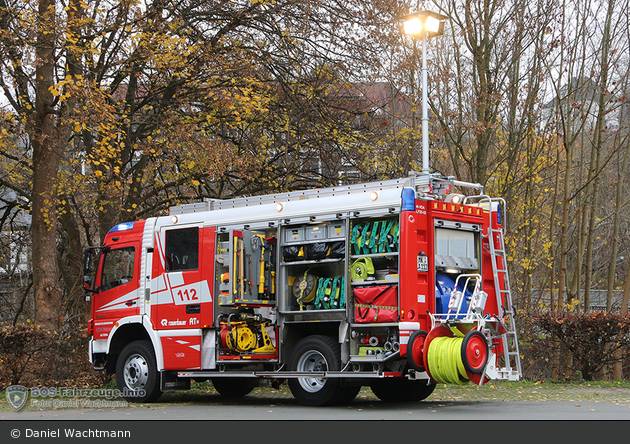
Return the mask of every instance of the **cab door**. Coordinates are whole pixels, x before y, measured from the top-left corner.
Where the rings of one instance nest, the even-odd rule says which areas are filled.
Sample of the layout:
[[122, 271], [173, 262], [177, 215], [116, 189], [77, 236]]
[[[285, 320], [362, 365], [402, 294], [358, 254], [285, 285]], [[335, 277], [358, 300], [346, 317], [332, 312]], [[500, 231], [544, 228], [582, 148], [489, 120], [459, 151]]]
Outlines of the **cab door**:
[[212, 278], [212, 263], [214, 239], [214, 230], [205, 229], [200, 225], [166, 226], [161, 228], [156, 243], [158, 247], [158, 254], [153, 253], [153, 268], [151, 290], [152, 320], [156, 329], [206, 328], [212, 324], [212, 299], [209, 282]]
[[92, 317], [94, 324], [94, 339], [107, 339], [115, 322], [125, 317], [139, 314], [140, 284], [140, 241], [137, 242], [123, 242], [112, 247], [104, 250], [100, 259], [99, 269], [96, 277]]

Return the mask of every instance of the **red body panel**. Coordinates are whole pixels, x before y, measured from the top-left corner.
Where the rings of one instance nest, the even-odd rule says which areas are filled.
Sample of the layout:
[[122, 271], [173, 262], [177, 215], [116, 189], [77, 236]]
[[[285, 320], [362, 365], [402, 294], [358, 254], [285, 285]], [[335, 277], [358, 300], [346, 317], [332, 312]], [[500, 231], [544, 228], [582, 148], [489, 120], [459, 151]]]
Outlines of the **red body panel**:
[[151, 318], [154, 329], [159, 330], [167, 329], [206, 328], [213, 326], [212, 286], [214, 266], [215, 227], [199, 229], [199, 255], [198, 266], [196, 270], [169, 272], [165, 272], [164, 230], [155, 234], [155, 243], [152, 268], [151, 301]]
[[108, 233], [104, 244], [110, 247], [101, 257], [101, 261], [108, 261], [108, 255], [113, 258], [118, 250], [123, 249], [128, 250], [133, 249], [134, 253], [132, 269], [134, 274], [128, 281], [111, 288], [107, 284], [108, 277], [104, 275], [103, 268], [99, 267], [96, 277], [96, 284], [98, 291], [93, 295], [92, 310], [92, 319], [94, 330], [94, 339], [107, 339], [116, 322], [122, 318], [139, 314], [140, 263], [142, 234], [144, 227], [144, 221], [134, 222], [133, 228], [123, 231], [116, 231]]
[[165, 370], [188, 370], [201, 369], [201, 336], [166, 336], [161, 338]]
[[[400, 246], [400, 256], [399, 260], [400, 282], [401, 321], [414, 322], [420, 322], [421, 328], [425, 330], [430, 329], [431, 324], [427, 311], [433, 312], [435, 308], [434, 287], [434, 276], [431, 272], [433, 265], [433, 249], [430, 243], [432, 227], [429, 222], [427, 202], [416, 200], [415, 211], [405, 211], [401, 213]], [[425, 270], [422, 257], [426, 257], [428, 261], [428, 269]]]
[[[427, 201], [415, 200], [415, 211], [405, 211], [401, 213], [400, 250], [400, 283], [401, 321], [412, 322], [419, 322], [421, 330], [429, 331], [431, 327], [431, 321], [427, 311], [435, 314], [435, 272], [434, 223], [436, 219], [479, 225], [483, 227], [483, 232], [488, 233], [490, 213], [477, 206], [469, 206], [437, 201]], [[483, 289], [488, 293], [488, 297], [485, 313], [496, 314], [496, 294], [494, 287], [491, 259], [489, 253], [482, 248], [481, 259], [483, 282]], [[498, 228], [496, 217], [493, 225]]]

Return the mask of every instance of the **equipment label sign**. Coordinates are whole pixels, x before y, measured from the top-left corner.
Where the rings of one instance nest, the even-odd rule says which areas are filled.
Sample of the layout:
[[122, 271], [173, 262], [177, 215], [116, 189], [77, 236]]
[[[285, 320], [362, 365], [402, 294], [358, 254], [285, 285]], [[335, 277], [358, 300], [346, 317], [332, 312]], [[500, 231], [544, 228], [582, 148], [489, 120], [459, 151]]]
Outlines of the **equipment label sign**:
[[428, 257], [424, 255], [418, 255], [417, 258], [417, 271], [420, 272], [428, 272]]

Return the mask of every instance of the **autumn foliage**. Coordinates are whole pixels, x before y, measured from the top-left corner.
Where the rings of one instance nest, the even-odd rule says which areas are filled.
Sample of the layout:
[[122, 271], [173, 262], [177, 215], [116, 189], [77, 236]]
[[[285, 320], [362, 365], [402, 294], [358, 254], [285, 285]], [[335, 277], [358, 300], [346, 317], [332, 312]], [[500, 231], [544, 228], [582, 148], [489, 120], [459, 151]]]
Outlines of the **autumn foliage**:
[[520, 338], [524, 369], [524, 376], [531, 379], [552, 377], [550, 372], [555, 365], [559, 373], [565, 379], [578, 379], [582, 378], [586, 380], [603, 379], [604, 374], [610, 373], [613, 365], [620, 362], [626, 373], [630, 370], [630, 315], [626, 314], [600, 312], [586, 313], [555, 313], [547, 312], [533, 315], [525, 319], [519, 320], [522, 331]]
[[88, 338], [83, 334], [84, 330], [72, 332], [61, 332], [49, 331], [39, 326], [28, 322], [14, 325], [7, 325], [0, 327], [0, 386], [4, 387], [15, 384], [53, 386], [98, 386], [110, 379], [108, 375], [94, 371], [86, 358], [86, 350], [88, 346]]

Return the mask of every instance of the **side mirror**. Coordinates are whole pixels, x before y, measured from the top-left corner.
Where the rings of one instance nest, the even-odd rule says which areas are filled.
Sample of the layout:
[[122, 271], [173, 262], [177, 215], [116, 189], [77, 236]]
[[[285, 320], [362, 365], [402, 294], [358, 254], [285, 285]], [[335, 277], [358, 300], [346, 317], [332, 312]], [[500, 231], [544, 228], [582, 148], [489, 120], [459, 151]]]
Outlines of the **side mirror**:
[[95, 247], [90, 247], [85, 250], [84, 261], [84, 276], [83, 280], [84, 296], [85, 302], [91, 302], [91, 293], [98, 293], [99, 287], [94, 287], [95, 282], [96, 270], [99, 260], [103, 248]]

